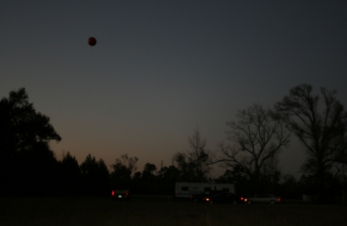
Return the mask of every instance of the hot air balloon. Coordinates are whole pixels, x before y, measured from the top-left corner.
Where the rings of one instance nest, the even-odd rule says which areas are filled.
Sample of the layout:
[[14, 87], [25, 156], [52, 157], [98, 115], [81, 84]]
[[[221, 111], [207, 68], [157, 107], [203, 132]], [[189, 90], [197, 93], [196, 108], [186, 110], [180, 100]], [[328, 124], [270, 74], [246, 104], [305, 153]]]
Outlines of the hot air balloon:
[[90, 37], [88, 40], [88, 44], [91, 46], [95, 46], [97, 42], [95, 38], [94, 37]]

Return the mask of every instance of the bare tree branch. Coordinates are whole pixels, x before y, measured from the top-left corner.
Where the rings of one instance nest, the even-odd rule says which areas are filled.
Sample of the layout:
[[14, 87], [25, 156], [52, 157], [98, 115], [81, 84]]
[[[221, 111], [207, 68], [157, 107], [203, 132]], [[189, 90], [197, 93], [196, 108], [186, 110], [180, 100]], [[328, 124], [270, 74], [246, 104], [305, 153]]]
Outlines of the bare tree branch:
[[239, 166], [247, 173], [250, 178], [253, 178], [258, 181], [265, 163], [271, 158], [273, 158], [280, 151], [281, 147], [289, 145], [289, 134], [285, 129], [285, 124], [280, 120], [280, 116], [270, 110], [265, 110], [261, 105], [255, 104], [247, 109], [239, 111], [237, 115], [238, 121], [227, 122], [227, 126], [231, 129], [227, 133], [227, 139], [235, 145], [233, 147], [225, 146], [222, 142], [218, 149], [220, 154], [220, 156], [214, 162], [221, 162], [230, 167]]

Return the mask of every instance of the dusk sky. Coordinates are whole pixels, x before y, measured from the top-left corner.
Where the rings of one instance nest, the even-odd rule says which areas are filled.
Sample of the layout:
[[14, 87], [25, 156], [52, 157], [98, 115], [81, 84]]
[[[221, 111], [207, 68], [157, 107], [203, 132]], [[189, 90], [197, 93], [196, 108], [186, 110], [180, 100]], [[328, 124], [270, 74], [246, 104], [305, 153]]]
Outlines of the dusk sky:
[[[269, 108], [289, 93], [290, 89], [303, 83], [311, 84], [317, 93], [320, 87], [337, 90], [337, 97], [347, 108], [347, 1], [293, 0], [284, 1], [276, 0], [257, 1], [234, 0], [224, 1], [186, 0], [168, 1], [162, 0], [122, 1], [62, 0], [58, 1], [36, 0], [0, 0], [0, 98], [8, 97], [10, 91], [24, 87], [36, 110], [50, 117], [51, 123], [62, 138], [62, 142], [49, 144], [59, 160], [64, 153], [70, 152], [81, 164], [88, 154], [103, 159], [108, 166], [125, 153], [139, 158], [138, 169], [142, 171], [145, 162], [155, 163], [158, 169], [162, 160], [165, 167], [169, 165], [175, 152], [188, 150], [188, 139], [197, 127], [207, 142], [207, 149], [215, 152], [219, 143], [226, 140], [227, 121], [235, 120], [235, 113], [257, 103]], [[279, 167], [283, 172], [298, 175], [304, 158], [303, 147], [294, 143], [281, 151]], [[86, 42], [91, 35], [97, 39], [97, 43], [93, 48]], [[215, 171], [224, 172], [219, 167], [215, 166]]]

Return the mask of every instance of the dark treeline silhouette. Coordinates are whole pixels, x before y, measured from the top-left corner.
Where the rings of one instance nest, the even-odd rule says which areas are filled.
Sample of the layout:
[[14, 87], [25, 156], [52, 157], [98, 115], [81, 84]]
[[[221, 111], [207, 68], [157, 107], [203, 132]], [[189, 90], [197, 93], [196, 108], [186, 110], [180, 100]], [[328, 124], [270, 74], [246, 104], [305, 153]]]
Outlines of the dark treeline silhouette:
[[[347, 115], [342, 106], [334, 97], [335, 92], [328, 92], [324, 89], [321, 90], [326, 109], [319, 114], [317, 104], [320, 97], [311, 95], [311, 87], [306, 84], [293, 88], [289, 95], [275, 105], [275, 110], [265, 109], [260, 105], [254, 105], [236, 114], [238, 121], [227, 122], [228, 129], [227, 134], [228, 144], [221, 143], [215, 152], [206, 149], [206, 139], [203, 139], [198, 129], [194, 130], [193, 134], [188, 140], [189, 150], [174, 153], [172, 165], [168, 166], [161, 164], [159, 168], [155, 164], [147, 162], [142, 170], [137, 170], [138, 158], [122, 154], [109, 168], [102, 158], [98, 160], [90, 154], [79, 164], [75, 157], [68, 152], [58, 161], [49, 146], [49, 142], [58, 142], [62, 139], [50, 123], [50, 119], [34, 109], [33, 104], [29, 102], [27, 92], [23, 87], [17, 91], [11, 91], [8, 98], [1, 98], [0, 106], [0, 195], [69, 195], [108, 196], [113, 188], [129, 188], [133, 194], [153, 195], [151, 194], [174, 195], [174, 187], [176, 181], [197, 182], [211, 181], [235, 184], [236, 192], [241, 195], [248, 195], [254, 193], [274, 193], [284, 198], [301, 199], [304, 193], [316, 199], [337, 197], [345, 201], [346, 187], [346, 179], [345, 172], [347, 139], [346, 135]], [[281, 147], [286, 147], [289, 142], [289, 131], [296, 135], [307, 150], [309, 156], [302, 169], [303, 175], [298, 179], [291, 175], [282, 175], [278, 165], [278, 157]], [[219, 163], [226, 167], [224, 174], [214, 179], [209, 176], [213, 165]]]
[[61, 138], [50, 123], [50, 119], [46, 116], [34, 109], [33, 104], [29, 102], [28, 96], [25, 89], [22, 88], [17, 91], [11, 91], [8, 98], [2, 98], [0, 102], [0, 121], [1, 125], [0, 130], [0, 195], [109, 195], [112, 188], [120, 186], [128, 186], [132, 187], [133, 192], [141, 194], [173, 194], [174, 183], [178, 178], [180, 172], [175, 166], [163, 167], [158, 171], [155, 165], [150, 163], [146, 164], [142, 172], [135, 173], [138, 159], [135, 157], [129, 157], [127, 154], [121, 155], [111, 167], [111, 173], [102, 159], [96, 160], [90, 153], [81, 164], [69, 152], [63, 156], [62, 160], [57, 160], [53, 152], [49, 147], [49, 142], [54, 141], [59, 142]]

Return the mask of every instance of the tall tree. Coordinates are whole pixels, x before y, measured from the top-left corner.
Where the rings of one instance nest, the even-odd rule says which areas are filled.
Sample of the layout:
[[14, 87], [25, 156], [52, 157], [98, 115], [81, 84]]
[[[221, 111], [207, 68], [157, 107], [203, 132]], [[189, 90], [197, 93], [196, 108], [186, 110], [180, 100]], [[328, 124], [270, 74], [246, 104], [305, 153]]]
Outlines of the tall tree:
[[289, 129], [296, 135], [301, 143], [305, 148], [307, 155], [307, 160], [301, 168], [306, 172], [314, 176], [316, 181], [316, 185], [320, 188], [318, 195], [322, 196], [327, 185], [327, 180], [329, 172], [335, 163], [345, 160], [343, 157], [347, 146], [347, 114], [342, 104], [336, 98], [336, 90], [329, 91], [324, 88], [319, 89], [321, 95], [312, 93], [313, 89], [311, 85], [303, 84], [291, 89], [288, 95], [284, 97], [282, 101], [276, 103], [275, 108], [284, 116], [282, 120], [287, 124]]
[[137, 167], [138, 158], [136, 157], [129, 157], [128, 154], [124, 154], [120, 156], [122, 157], [116, 159], [114, 164], [111, 165], [112, 170], [111, 174], [112, 186], [118, 187], [118, 184], [122, 184], [122, 186], [127, 186], [131, 182], [131, 178], [132, 174], [136, 171]]
[[24, 88], [22, 88], [17, 91], [11, 91], [8, 98], [3, 98], [0, 102], [0, 111], [1, 127], [0, 145], [7, 156], [12, 156], [17, 152], [21, 152], [32, 148], [32, 145], [38, 142], [47, 142], [51, 140], [61, 141], [61, 137], [56, 132], [50, 122], [50, 118], [35, 110], [32, 103], [29, 103], [29, 98]]
[[146, 163], [142, 172], [142, 174], [140, 186], [143, 193], [148, 194], [154, 194], [158, 193], [158, 190], [157, 169], [155, 165], [155, 164], [150, 163]]
[[92, 195], [106, 195], [109, 191], [110, 187], [109, 186], [109, 172], [106, 165], [102, 159], [98, 161], [96, 161], [95, 157], [89, 154], [81, 165], [80, 167], [83, 178], [85, 187], [84, 188], [87, 194]]
[[188, 138], [190, 149], [185, 152], [179, 152], [174, 155], [174, 161], [176, 162], [177, 166], [181, 173], [181, 180], [190, 181], [194, 181], [198, 182], [207, 181], [208, 174], [211, 170], [210, 162], [211, 158], [211, 154], [205, 149], [206, 145], [206, 139], [202, 138], [198, 129], [196, 128], [194, 131], [192, 136]]
[[81, 188], [82, 177], [80, 168], [78, 162], [74, 156], [73, 156], [68, 152], [67, 154], [63, 156], [63, 158], [60, 163], [60, 173], [59, 171], [61, 192], [64, 194], [73, 195], [77, 195], [79, 192]]
[[[30, 190], [29, 185], [36, 186], [32, 190], [39, 191], [48, 190], [48, 172], [53, 169], [56, 162], [55, 156], [49, 148], [48, 142], [52, 140], [60, 141], [61, 138], [50, 123], [50, 118], [35, 110], [32, 103], [29, 103], [29, 99], [25, 89], [22, 88], [17, 91], [11, 91], [8, 98], [2, 98], [0, 102], [0, 180], [5, 183], [1, 183], [0, 190], [11, 192], [19, 188], [22, 189], [23, 183], [26, 185], [26, 191]], [[28, 178], [32, 179], [29, 184]]]
[[238, 166], [239, 171], [247, 174], [249, 179], [252, 181], [255, 189], [259, 189], [260, 180], [269, 162], [271, 163], [282, 147], [288, 145], [289, 141], [289, 133], [285, 131], [284, 125], [280, 119], [279, 116], [269, 109], [267, 110], [258, 104], [254, 104], [254, 105], [244, 110], [239, 111], [236, 116], [239, 121], [231, 121], [226, 123], [230, 130], [227, 131], [228, 139], [232, 144], [226, 146], [223, 142], [219, 147], [220, 155], [215, 162], [221, 162], [233, 169]]
[[173, 165], [172, 165], [168, 167], [165, 166], [163, 167], [159, 170], [159, 176], [164, 183], [168, 183], [172, 182], [172, 184], [179, 180], [180, 172], [180, 170]]
[[157, 169], [155, 165], [155, 164], [150, 163], [146, 163], [142, 172], [142, 179], [150, 181], [153, 181], [155, 179], [156, 175], [155, 173]]
[[175, 184], [178, 180], [179, 182], [180, 174], [180, 170], [173, 165], [172, 165], [168, 167], [164, 166], [163, 168], [162, 166], [158, 173], [158, 175], [160, 182], [160, 189], [162, 194], [174, 194], [175, 186]]

